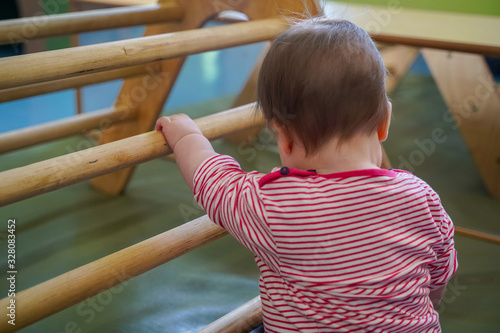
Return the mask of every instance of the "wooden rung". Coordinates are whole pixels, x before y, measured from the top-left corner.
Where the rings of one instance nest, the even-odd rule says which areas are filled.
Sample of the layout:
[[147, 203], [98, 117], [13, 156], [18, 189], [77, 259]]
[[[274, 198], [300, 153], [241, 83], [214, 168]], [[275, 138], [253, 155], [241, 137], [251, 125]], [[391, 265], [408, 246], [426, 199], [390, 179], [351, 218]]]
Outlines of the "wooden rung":
[[136, 114], [123, 107], [119, 109], [104, 110], [87, 113], [48, 123], [23, 129], [0, 134], [0, 154], [18, 149], [24, 148], [33, 145], [46, 142], [57, 139], [80, 133], [84, 131], [99, 128], [106, 129], [117, 122], [134, 119]]
[[184, 17], [183, 9], [174, 2], [176, 1], [172, 1], [163, 5], [134, 6], [128, 7], [93, 10], [71, 13], [31, 17], [27, 18], [5, 20], [0, 22], [0, 44], [10, 44], [22, 42], [32, 39], [74, 34], [93, 31], [131, 26], [154, 24], [180, 20]]
[[0, 59], [0, 89], [4, 89], [24, 85], [61, 79], [75, 76], [142, 64], [150, 62], [180, 57], [192, 54], [268, 40], [274, 37], [288, 26], [285, 20], [278, 18], [271, 18], [216, 27], [197, 29], [120, 41], [24, 55]]
[[[172, 153], [160, 131], [153, 131], [139, 135], [51, 159], [0, 173], [0, 182], [2, 186], [0, 193], [0, 206], [2, 206], [67, 186], [105, 174], [145, 162]], [[207, 138], [213, 140], [234, 132], [254, 126], [264, 120], [260, 113], [256, 113], [254, 103], [241, 107], [199, 118], [195, 122]]]
[[455, 226], [455, 234], [457, 234], [489, 242], [499, 245], [500, 245], [500, 236], [495, 235], [482, 232], [458, 226]]
[[0, 103], [29, 97], [36, 96], [63, 90], [82, 87], [88, 85], [119, 79], [149, 74], [154, 75], [159, 74], [159, 65], [157, 64], [140, 65], [103, 72], [85, 75], [47, 82], [0, 90]]
[[500, 57], [500, 46], [475, 44], [469, 43], [462, 43], [443, 40], [436, 40], [424, 38], [417, 38], [393, 35], [375, 34], [371, 34], [371, 37], [376, 41], [384, 43], [407, 45], [407, 46], [420, 47], [460, 52], [471, 53], [495, 57]]
[[[6, 319], [0, 322], [0, 332], [11, 332], [18, 330], [111, 288], [126, 281], [212, 241], [222, 237], [227, 234], [225, 230], [213, 223], [206, 215], [173, 229], [80, 267], [23, 291], [16, 293], [16, 326], [8, 324]], [[7, 308], [10, 298], [0, 299], [0, 307]]]
[[262, 308], [260, 296], [258, 296], [224, 316], [197, 332], [198, 333], [246, 333], [256, 328], [262, 324]]

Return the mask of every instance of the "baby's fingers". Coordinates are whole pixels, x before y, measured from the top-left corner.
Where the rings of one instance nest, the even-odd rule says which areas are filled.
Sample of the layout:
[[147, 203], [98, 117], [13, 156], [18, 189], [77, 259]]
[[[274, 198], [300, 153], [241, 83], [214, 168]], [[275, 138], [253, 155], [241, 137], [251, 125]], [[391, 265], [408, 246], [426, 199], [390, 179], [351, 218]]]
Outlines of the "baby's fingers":
[[172, 122], [170, 118], [165, 116], [160, 118], [156, 121], [156, 124], [155, 129], [160, 131], [168, 124]]

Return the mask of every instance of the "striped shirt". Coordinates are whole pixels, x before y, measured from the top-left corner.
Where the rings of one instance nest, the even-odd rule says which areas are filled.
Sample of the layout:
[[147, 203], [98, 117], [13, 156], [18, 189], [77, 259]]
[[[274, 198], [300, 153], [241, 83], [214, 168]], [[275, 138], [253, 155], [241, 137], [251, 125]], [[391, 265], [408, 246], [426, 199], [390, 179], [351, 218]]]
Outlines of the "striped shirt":
[[229, 156], [216, 155], [203, 162], [196, 171], [194, 179], [195, 198], [213, 221], [224, 228], [255, 254], [255, 259], [261, 273], [260, 288], [266, 332], [440, 332], [439, 318], [429, 298], [429, 292], [445, 284], [456, 271], [457, 264], [453, 238], [453, 224], [441, 205], [438, 195], [423, 181], [408, 172], [397, 170], [371, 169], [323, 175], [310, 171], [282, 168], [266, 175], [256, 172], [243, 172], [237, 162]]

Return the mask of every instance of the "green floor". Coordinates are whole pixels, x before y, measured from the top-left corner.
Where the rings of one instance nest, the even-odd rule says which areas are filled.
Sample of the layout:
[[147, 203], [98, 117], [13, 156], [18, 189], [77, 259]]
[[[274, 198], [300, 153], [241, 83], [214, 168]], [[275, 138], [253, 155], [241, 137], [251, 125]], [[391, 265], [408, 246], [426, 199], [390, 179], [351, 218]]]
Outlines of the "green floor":
[[[17, 218], [17, 291], [25, 289], [172, 228], [203, 214], [193, 203], [189, 190], [183, 183], [175, 164], [167, 159], [158, 159], [138, 167], [124, 195], [111, 198], [95, 191], [85, 182], [1, 208], [2, 230], [0, 242], [1, 252], [6, 253], [6, 222], [8, 218]], [[74, 306], [20, 331], [22, 332], [186, 332], [195, 331], [258, 294], [258, 273], [250, 253], [228, 236], [129, 281], [117, 288]], [[394, 114], [390, 138], [385, 146], [395, 167], [412, 156], [419, 164], [413, 172], [426, 180], [436, 189], [455, 224], [500, 234], [500, 202], [488, 196], [459, 132], [443, 120], [446, 108], [432, 79], [426, 76], [409, 75], [392, 95]], [[440, 310], [443, 332], [500, 332], [500, 246], [456, 235], [460, 267], [447, 292]], [[84, 137], [74, 137], [1, 156], [0, 169], [4, 170], [67, 153], [83, 143]], [[279, 164], [278, 156], [265, 135], [252, 149], [234, 146], [221, 142], [215, 143], [219, 152], [231, 154], [239, 160], [244, 168], [266, 171]], [[436, 146], [434, 152], [427, 155], [415, 153], [418, 148], [415, 140], [426, 141], [435, 128], [442, 128], [448, 140]], [[230, 97], [183, 111], [194, 117], [227, 108], [231, 102]], [[0, 289], [5, 296], [7, 288], [6, 278], [1, 278]], [[0, 271], [7, 272], [6, 260], [1, 260]], [[417, 161], [417, 155], [426, 157]]]

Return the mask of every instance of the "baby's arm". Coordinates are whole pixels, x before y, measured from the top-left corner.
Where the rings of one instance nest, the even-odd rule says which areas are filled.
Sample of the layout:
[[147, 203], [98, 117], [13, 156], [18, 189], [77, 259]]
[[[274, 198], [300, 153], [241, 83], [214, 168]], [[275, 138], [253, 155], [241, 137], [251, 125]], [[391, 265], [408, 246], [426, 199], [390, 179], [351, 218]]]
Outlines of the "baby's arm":
[[186, 115], [181, 114], [166, 117], [162, 117], [157, 120], [156, 125], [156, 130], [161, 130], [165, 137], [169, 146], [174, 152], [175, 158], [185, 181], [191, 190], [193, 190], [193, 182], [194, 174], [200, 164], [206, 159], [216, 154], [208, 140], [203, 135], [194, 121]]

